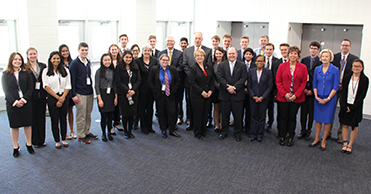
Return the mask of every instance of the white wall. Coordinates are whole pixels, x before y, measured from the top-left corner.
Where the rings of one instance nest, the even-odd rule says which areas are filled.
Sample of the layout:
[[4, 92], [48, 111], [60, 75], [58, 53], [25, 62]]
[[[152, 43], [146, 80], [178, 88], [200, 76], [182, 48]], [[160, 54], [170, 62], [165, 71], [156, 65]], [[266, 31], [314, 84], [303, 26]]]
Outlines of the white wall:
[[[210, 38], [216, 33], [215, 25], [217, 21], [238, 21], [261, 22], [269, 22], [269, 34], [270, 40], [273, 44], [278, 45], [283, 42], [287, 42], [291, 45], [298, 44], [300, 47], [297, 37], [295, 39], [295, 31], [288, 32], [289, 23], [346, 24], [350, 25], [355, 24], [364, 25], [363, 32], [362, 45], [360, 58], [365, 62], [365, 74], [371, 78], [371, 67], [366, 64], [371, 64], [370, 51], [371, 53], [371, 36], [367, 36], [371, 33], [371, 1], [363, 0], [330, 0], [326, 1], [320, 0], [303, 1], [293, 0], [265, 0], [264, 2], [253, 0], [236, 0], [227, 2], [223, 0], [207, 0], [203, 1], [195, 1], [196, 5], [195, 14], [195, 31], [201, 31], [204, 35], [204, 45], [211, 46]], [[371, 116], [371, 96], [369, 95], [365, 99], [364, 113]], [[223, 5], [228, 6], [224, 9]], [[249, 40], [252, 41], [259, 41], [257, 40]]]

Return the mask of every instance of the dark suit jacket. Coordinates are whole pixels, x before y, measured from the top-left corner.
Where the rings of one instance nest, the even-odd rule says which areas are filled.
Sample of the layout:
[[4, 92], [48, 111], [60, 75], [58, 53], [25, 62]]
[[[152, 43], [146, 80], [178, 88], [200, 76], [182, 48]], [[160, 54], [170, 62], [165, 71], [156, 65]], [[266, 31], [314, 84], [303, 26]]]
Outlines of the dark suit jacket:
[[313, 77], [314, 71], [316, 67], [321, 65], [322, 63], [319, 59], [318, 55], [314, 60], [312, 68], [310, 70], [310, 64], [311, 58], [312, 57], [308, 56], [304, 58], [300, 61], [305, 65], [306, 65], [308, 74], [309, 76], [309, 80], [307, 82], [306, 88], [304, 89], [311, 90], [313, 89]]
[[[43, 87], [42, 76], [42, 72], [45, 67], [46, 69], [46, 64], [42, 63], [39, 62], [38, 65], [40, 69], [41, 69], [39, 74], [38, 77], [34, 77], [36, 76], [32, 73], [34, 72], [29, 72], [32, 78], [32, 82], [34, 86], [34, 89], [32, 95], [32, 99], [36, 99], [43, 98], [45, 99], [47, 95], [46, 92]], [[35, 86], [36, 82], [40, 82], [40, 88], [39, 90], [35, 89]]]
[[[155, 100], [157, 100], [161, 98], [162, 96], [162, 87], [161, 82], [159, 76], [160, 68], [162, 68], [161, 65], [156, 66], [152, 67], [151, 68], [148, 78], [148, 86], [153, 92]], [[169, 68], [171, 76], [170, 90], [170, 94], [169, 98], [172, 100], [175, 100], [176, 92], [180, 84], [180, 78], [175, 67], [171, 66], [169, 66]]]
[[261, 95], [264, 99], [268, 99], [270, 96], [271, 91], [273, 87], [272, 76], [272, 71], [266, 68], [263, 68], [261, 75], [260, 81], [258, 84], [257, 69], [258, 68], [250, 68], [248, 74], [248, 82], [247, 80], [248, 85], [248, 89], [250, 98], [255, 97], [253, 96], [261, 97]]
[[[195, 46], [191, 46], [191, 47], [186, 48], [183, 54], [183, 66], [185, 74], [185, 87], [189, 87], [190, 85], [188, 80], [189, 68], [192, 64], [196, 63], [194, 56]], [[212, 49], [202, 45], [201, 47], [205, 52], [206, 55], [203, 63], [206, 64], [212, 64]]]
[[[366, 96], [369, 84], [369, 80], [368, 77], [363, 74], [361, 74], [359, 82], [359, 84], [356, 95], [355, 100], [352, 107], [349, 107], [351, 112], [354, 112], [354, 118], [357, 123], [361, 122], [361, 121], [363, 117], [363, 105], [365, 96]], [[353, 73], [350, 73], [343, 78], [343, 90], [341, 94], [340, 107], [340, 108], [339, 116], [341, 120], [341, 115], [346, 113], [347, 109], [348, 86], [349, 84]]]
[[[129, 81], [129, 75], [123, 62], [123, 60], [121, 63], [117, 65], [114, 76], [114, 81], [116, 85], [118, 92], [117, 90], [117, 94], [125, 95], [127, 94], [129, 89], [128, 85]], [[137, 67], [136, 66], [137, 69], [132, 71], [132, 79], [131, 77], [132, 91], [133, 89], [135, 91], [135, 95], [138, 95], [140, 85], [141, 81], [141, 77], [139, 72], [139, 68]]]
[[151, 52], [151, 56], [154, 57], [159, 58], [160, 57], [159, 54], [160, 51], [157, 49], [155, 49], [155, 54], [156, 55], [152, 56], [152, 49]]
[[[2, 81], [3, 91], [4, 89], [6, 103], [12, 105], [16, 100], [20, 100], [18, 89], [17, 81], [14, 75], [9, 73], [3, 72]], [[18, 77], [20, 88], [23, 94], [23, 98], [28, 102], [26, 103], [30, 103], [32, 94], [35, 87], [35, 86], [32, 81], [31, 74], [27, 71], [20, 71], [19, 74], [19, 79]]]
[[143, 61], [143, 57], [142, 57], [135, 59], [136, 64], [138, 65], [141, 77], [140, 89], [139, 90], [141, 94], [145, 93], [152, 92], [148, 86], [147, 82], [149, 73], [151, 67], [159, 65], [157, 58], [153, 57], [150, 57], [150, 62], [147, 67]]
[[[171, 61], [170, 66], [173, 66], [177, 68], [178, 73], [182, 72], [183, 68], [183, 55], [182, 51], [175, 49], [173, 49], [172, 57]], [[158, 58], [163, 54], [167, 54], [168, 56], [168, 50], [166, 49], [164, 50], [159, 52], [158, 57]]]
[[[343, 78], [351, 71], [353, 62], [356, 59], [358, 59], [358, 57], [350, 53], [349, 54], [347, 58], [346, 63], [345, 70]], [[334, 65], [339, 68], [339, 72], [341, 75], [341, 52], [338, 53], [334, 55], [333, 65]]]
[[[247, 72], [245, 64], [243, 62], [236, 60], [234, 65], [233, 74], [232, 76], [230, 72], [229, 60], [227, 60], [220, 63], [218, 68], [217, 75], [218, 80], [220, 84], [219, 91], [219, 100], [228, 101], [226, 100], [240, 101], [245, 99], [244, 91], [245, 85], [244, 87], [245, 82], [247, 79]], [[236, 89], [236, 94], [230, 94], [227, 90], [227, 84], [234, 86]]]
[[191, 96], [194, 98], [202, 98], [204, 97], [200, 94], [204, 91], [206, 92], [210, 91], [214, 92], [215, 88], [215, 76], [214, 71], [212, 66], [208, 64], [204, 66], [207, 76], [206, 78], [202, 69], [201, 69], [197, 63], [196, 63], [192, 65], [191, 64], [190, 71], [189, 80], [191, 88]]
[[[237, 52], [238, 56], [237, 55], [237, 60], [244, 62], [245, 59], [243, 55], [243, 52], [240, 48]], [[255, 52], [253, 52], [253, 56], [252, 61], [256, 61], [254, 60], [256, 56]]]

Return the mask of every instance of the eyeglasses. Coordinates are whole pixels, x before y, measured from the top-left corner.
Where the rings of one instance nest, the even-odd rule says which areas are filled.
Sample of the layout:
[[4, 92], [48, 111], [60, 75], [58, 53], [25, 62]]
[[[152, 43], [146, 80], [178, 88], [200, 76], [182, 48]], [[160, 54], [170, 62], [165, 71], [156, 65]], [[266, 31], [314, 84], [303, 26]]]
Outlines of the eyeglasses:
[[166, 59], [161, 59], [161, 61], [165, 61], [165, 62], [170, 60]]
[[353, 66], [353, 68], [362, 68], [362, 66]]
[[318, 48], [316, 47], [310, 47], [310, 49], [314, 50], [318, 50]]
[[132, 50], [132, 52], [139, 52], [139, 50]]

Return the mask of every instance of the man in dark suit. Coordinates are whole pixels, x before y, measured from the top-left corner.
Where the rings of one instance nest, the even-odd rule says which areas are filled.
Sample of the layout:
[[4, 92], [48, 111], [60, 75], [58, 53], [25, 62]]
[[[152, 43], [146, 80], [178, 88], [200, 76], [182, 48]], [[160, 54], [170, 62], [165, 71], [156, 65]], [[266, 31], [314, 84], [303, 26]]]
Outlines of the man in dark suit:
[[[340, 78], [339, 88], [337, 94], [337, 101], [339, 100], [341, 96], [342, 86], [342, 81], [345, 75], [346, 75], [351, 71], [353, 62], [356, 59], [358, 59], [358, 57], [350, 53], [351, 45], [351, 41], [347, 39], [343, 39], [341, 42], [341, 52], [338, 53], [334, 55], [333, 65], [334, 65], [339, 68]], [[337, 134], [338, 139], [338, 143], [343, 143], [342, 134], [342, 129], [343, 127], [341, 123]], [[329, 138], [331, 136], [332, 132], [332, 126], [329, 134]]]
[[223, 49], [226, 51], [231, 47], [232, 37], [230, 34], [225, 34], [223, 37]]
[[[241, 49], [240, 49], [236, 52], [238, 52], [237, 60], [244, 62], [242, 61], [246, 60], [244, 58], [244, 54], [243, 54], [246, 49], [250, 47], [248, 47], [249, 45], [249, 37], [247, 36], [242, 36], [240, 40]], [[253, 55], [253, 59], [255, 56], [255, 52], [253, 52], [254, 53]]]
[[[181, 71], [179, 75], [181, 79], [181, 81], [180, 85], [178, 89], [179, 91], [179, 95], [177, 98], [181, 100], [179, 101], [178, 102], [178, 120], [177, 124], [180, 125], [183, 123], [183, 114], [184, 116], [183, 108], [184, 84], [184, 68], [182, 68], [182, 73]], [[189, 46], [188, 41], [189, 40], [185, 37], [182, 37], [179, 44], [182, 50], [182, 54], [183, 54], [185, 49]], [[188, 125], [188, 119], [187, 117], [186, 122]], [[183, 62], [182, 60], [182, 64], [183, 66]]]
[[169, 61], [169, 57], [167, 55], [163, 55], [159, 57], [160, 65], [152, 67], [149, 74], [148, 79], [148, 87], [153, 91], [154, 97], [156, 101], [156, 108], [158, 112], [159, 123], [161, 131], [161, 135], [163, 138], [167, 138], [167, 133], [166, 131], [169, 127], [169, 135], [176, 137], [180, 137], [180, 135], [175, 132], [176, 121], [175, 112], [175, 102], [176, 92], [178, 88], [180, 83], [180, 79], [176, 67], [168, 65]]
[[123, 52], [127, 50], [129, 51], [131, 50], [127, 47], [127, 43], [129, 42], [127, 34], [123, 34], [119, 36], [119, 43], [121, 44], [120, 51], [122, 55], [123, 53]]
[[[274, 63], [279, 60], [279, 59], [273, 56], [274, 50], [275, 48], [273, 44], [271, 43], [267, 43], [265, 46], [265, 52], [266, 62], [264, 67], [271, 70], [274, 68], [272, 68]], [[274, 89], [273, 89], [269, 98], [268, 109], [268, 118], [267, 127], [266, 129], [268, 133], [271, 133], [272, 131], [272, 125], [274, 121]], [[272, 78], [272, 82], [274, 81]]]
[[[244, 104], [245, 118], [244, 122], [245, 126], [244, 126], [246, 134], [250, 134], [251, 115], [249, 97], [249, 95], [247, 87], [248, 84], [246, 79], [245, 86], [245, 92], [244, 90], [245, 96]], [[247, 73], [248, 73], [250, 69], [255, 68], [256, 66], [255, 62], [253, 60], [255, 52], [254, 52], [252, 48], [246, 48], [242, 54], [240, 55], [244, 56], [244, 61], [243, 61], [246, 67]]]
[[244, 101], [245, 97], [244, 91], [245, 87], [245, 83], [247, 79], [247, 75], [246, 66], [241, 61], [237, 61], [237, 52], [236, 48], [232, 47], [227, 51], [228, 60], [221, 62], [218, 67], [217, 76], [220, 83], [219, 96], [219, 100], [221, 101], [222, 123], [222, 128], [219, 137], [220, 141], [228, 136], [229, 126], [229, 116], [232, 111], [234, 119], [234, 135], [237, 141], [241, 141], [242, 128], [243, 106]]
[[[174, 37], [172, 36], [168, 36], [166, 39], [166, 43], [167, 49], [163, 50], [158, 53], [158, 57], [159, 57], [163, 54], [167, 54], [169, 57], [169, 65], [175, 67], [176, 67], [177, 71], [179, 76], [182, 75], [183, 67], [183, 55], [182, 51], [178, 50], [174, 48], [175, 42]], [[178, 89], [176, 93], [175, 104], [176, 109], [176, 113], [178, 113], [178, 103], [183, 99], [180, 99], [180, 97], [184, 97], [180, 94], [184, 91]], [[177, 118], [177, 114], [173, 115]], [[167, 115], [170, 116], [174, 116], [172, 115]], [[181, 76], [180, 79], [182, 79]]]
[[184, 52], [183, 57], [183, 63], [185, 74], [185, 82], [186, 94], [187, 112], [187, 116], [189, 120], [190, 118], [190, 123], [185, 130], [189, 130], [188, 131], [193, 129], [193, 122], [192, 124], [193, 112], [192, 105], [190, 97], [190, 86], [188, 78], [189, 70], [190, 65], [191, 65], [195, 64], [194, 51], [200, 48], [204, 50], [206, 55], [205, 57], [204, 64], [208, 64], [211, 63], [212, 59], [211, 49], [207, 47], [202, 45], [203, 37], [202, 33], [200, 32], [195, 32], [194, 35], [194, 44], [196, 45], [187, 48]]
[[150, 35], [148, 39], [148, 43], [152, 46], [151, 56], [154, 57], [158, 58], [156, 57], [158, 57], [159, 50], [155, 48], [157, 41], [156, 36], [154, 35]]
[[[276, 101], [277, 88], [276, 87], [276, 74], [280, 64], [289, 61], [288, 56], [288, 51], [290, 47], [291, 46], [287, 43], [281, 43], [279, 47], [282, 58], [279, 59], [274, 62], [272, 68], [272, 72], [273, 86], [272, 91], [274, 98], [273, 96], [273, 101]], [[277, 130], [279, 127], [279, 122], [278, 124], [279, 118], [279, 114], [277, 114]], [[271, 132], [271, 128], [267, 128], [268, 132]], [[278, 105], [277, 108], [278, 109]], [[276, 111], [278, 112], [278, 110]]]
[[[310, 140], [311, 129], [313, 124], [314, 108], [314, 104], [313, 81], [313, 77], [314, 71], [316, 67], [321, 65], [323, 63], [319, 60], [318, 53], [320, 49], [320, 43], [319, 43], [315, 41], [311, 42], [309, 46], [310, 50], [310, 56], [308, 56], [302, 59], [301, 62], [307, 66], [307, 70], [309, 78], [307, 82], [307, 84], [304, 91], [305, 95], [305, 100], [301, 105], [300, 121], [301, 123], [301, 132], [298, 136], [298, 139], [302, 139], [305, 138], [305, 140]], [[308, 120], [308, 125], [307, 123]]]

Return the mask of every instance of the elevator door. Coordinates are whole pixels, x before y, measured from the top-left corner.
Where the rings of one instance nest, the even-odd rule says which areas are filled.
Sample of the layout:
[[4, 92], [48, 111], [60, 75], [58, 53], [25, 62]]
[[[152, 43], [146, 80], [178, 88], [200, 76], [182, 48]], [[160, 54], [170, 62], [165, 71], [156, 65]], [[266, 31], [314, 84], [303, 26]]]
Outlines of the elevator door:
[[240, 38], [243, 36], [248, 36], [250, 40], [249, 42], [250, 44], [248, 45], [252, 48], [256, 48], [259, 47], [259, 37], [262, 35], [268, 35], [269, 29], [269, 24], [267, 23], [262, 23], [242, 22], [232, 22], [232, 28], [231, 32], [232, 40], [232, 45], [238, 49], [240, 49]]
[[328, 49], [332, 50], [334, 54], [341, 51], [340, 46], [342, 39], [348, 39], [351, 41], [352, 47], [350, 51], [353, 54], [360, 56], [360, 52], [363, 26], [361, 25], [346, 25], [314, 24], [303, 24], [302, 45], [301, 44], [302, 52], [302, 57], [310, 55], [309, 50], [309, 46], [310, 42], [314, 41], [318, 41], [322, 44], [321, 49]]

